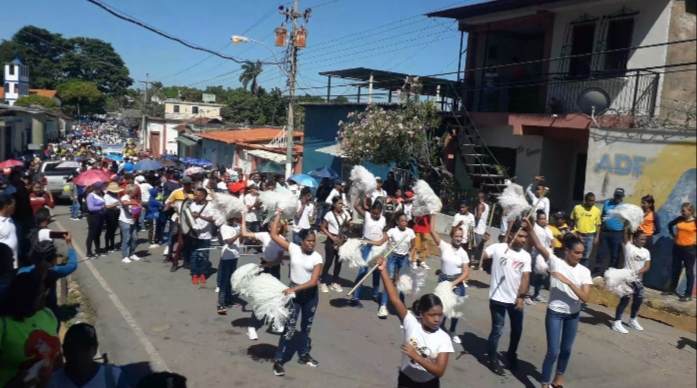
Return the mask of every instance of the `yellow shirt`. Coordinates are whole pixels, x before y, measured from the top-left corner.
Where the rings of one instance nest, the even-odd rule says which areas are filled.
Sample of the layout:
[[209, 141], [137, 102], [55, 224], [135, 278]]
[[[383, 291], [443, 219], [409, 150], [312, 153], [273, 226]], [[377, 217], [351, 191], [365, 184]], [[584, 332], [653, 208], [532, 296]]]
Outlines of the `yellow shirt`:
[[595, 233], [602, 222], [601, 217], [601, 211], [597, 207], [593, 206], [590, 210], [586, 210], [581, 204], [574, 207], [570, 218], [575, 221], [575, 229], [580, 233], [586, 234]]
[[561, 229], [554, 225], [548, 225], [548, 227], [552, 230], [552, 234], [554, 238], [553, 243], [553, 248], [557, 249], [558, 248], [562, 248], [563, 246], [562, 242], [559, 237], [563, 234], [561, 230], [568, 231], [568, 227], [565, 222], [565, 224], [561, 227]]

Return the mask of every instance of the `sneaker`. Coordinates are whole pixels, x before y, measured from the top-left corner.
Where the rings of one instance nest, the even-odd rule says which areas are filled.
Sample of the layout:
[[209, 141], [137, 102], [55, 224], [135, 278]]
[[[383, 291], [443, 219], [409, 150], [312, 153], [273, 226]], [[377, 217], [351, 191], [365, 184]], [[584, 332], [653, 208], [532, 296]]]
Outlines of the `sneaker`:
[[175, 272], [178, 268], [178, 264], [176, 262], [172, 262], [170, 269], [170, 272]]
[[201, 284], [205, 284], [206, 282], [206, 278], [204, 274], [200, 274], [202, 275], [199, 275], [199, 281]]
[[518, 362], [517, 354], [513, 353], [509, 353], [507, 356], [509, 368], [510, 369], [508, 370], [515, 371], [519, 369]]
[[421, 268], [428, 270], [432, 268], [429, 266], [424, 262], [423, 262], [420, 264]]
[[157, 248], [160, 246], [157, 244], [151, 244], [150, 243], [149, 248]]
[[316, 367], [319, 365], [318, 361], [317, 361], [311, 357], [309, 353], [303, 355], [299, 355], [298, 359], [298, 363], [300, 364], [304, 364], [312, 367]]
[[505, 373], [502, 367], [497, 359], [494, 359], [489, 361], [489, 369], [495, 374], [500, 376], [504, 376], [506, 374]]
[[275, 325], [271, 325], [271, 331], [272, 333], [280, 335], [284, 333], [285, 329], [285, 327], [276, 328]]
[[524, 301], [525, 304], [528, 305], [535, 306], [536, 304], [530, 297], [526, 297]]
[[275, 361], [273, 367], [273, 369], [274, 375], [279, 376], [283, 376], [285, 375], [285, 371], [280, 361]]
[[330, 287], [333, 290], [340, 293], [343, 292], [343, 288], [337, 283], [332, 283]]
[[612, 326], [612, 330], [623, 334], [627, 334], [630, 332], [624, 328], [621, 320], [617, 320], [616, 322], [615, 320]]
[[128, 257], [124, 257], [122, 260], [122, 262], [128, 264], [126, 263], [131, 263], [131, 261]]
[[418, 263], [415, 261], [414, 260], [411, 264], [411, 268], [414, 270], [418, 269]]
[[388, 316], [388, 311], [386, 306], [381, 306], [378, 311], [377, 315], [379, 318], [386, 319]]
[[320, 283], [320, 288], [321, 292], [325, 293], [329, 292], [329, 289], [327, 285], [323, 283], [321, 285]]
[[134, 261], [138, 261], [141, 259], [136, 255], [134, 254], [130, 256], [130, 259]]
[[169, 251], [169, 245], [167, 245], [164, 250], [163, 255], [168, 255]]
[[215, 290], [216, 293], [219, 293], [220, 290], [219, 287], [216, 287]]
[[357, 308], [363, 308], [363, 306], [359, 299], [356, 299], [354, 298], [349, 301], [349, 306]]
[[199, 280], [197, 276], [195, 276], [195, 275], [191, 277], [191, 281], [193, 285], [197, 285], [199, 284]]
[[453, 337], [452, 335], [452, 339], [451, 337], [453, 343], [457, 344], [461, 344], [462, 342], [459, 336], [455, 335]]
[[628, 326], [638, 331], [643, 331], [644, 329], [638, 322], [637, 318], [632, 318], [629, 323]]
[[251, 327], [248, 327], [247, 330], [247, 335], [250, 340], [257, 340], [258, 338], [257, 332], [256, 332], [255, 328]]
[[86, 259], [89, 260], [93, 260], [97, 258], [97, 255], [93, 254], [87, 254]]
[[687, 296], [683, 296], [679, 298], [679, 301], [682, 302], [689, 302], [693, 300], [692, 297]]
[[545, 299], [543, 298], [539, 295], [533, 298], [533, 302], [534, 301], [538, 303], [544, 303], [542, 304], [546, 303]]
[[220, 304], [218, 304], [217, 309], [217, 313], [220, 315], [226, 315], [227, 313], [227, 309], [224, 305]]

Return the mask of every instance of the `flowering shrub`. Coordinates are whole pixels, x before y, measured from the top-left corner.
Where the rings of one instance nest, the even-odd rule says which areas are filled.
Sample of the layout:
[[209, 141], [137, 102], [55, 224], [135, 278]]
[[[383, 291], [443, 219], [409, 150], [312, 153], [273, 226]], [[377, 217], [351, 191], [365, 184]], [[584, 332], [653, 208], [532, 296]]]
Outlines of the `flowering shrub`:
[[342, 152], [349, 159], [356, 161], [368, 161], [383, 165], [394, 163], [398, 166], [416, 165], [421, 174], [436, 171], [439, 175], [446, 171], [438, 157], [442, 143], [440, 138], [434, 135], [434, 131], [440, 124], [440, 116], [435, 102], [419, 100], [420, 87], [417, 78], [408, 77], [402, 89], [398, 93], [401, 103], [399, 107], [386, 109], [374, 104], [369, 105], [364, 112], [350, 112], [347, 120], [339, 122], [338, 140]]

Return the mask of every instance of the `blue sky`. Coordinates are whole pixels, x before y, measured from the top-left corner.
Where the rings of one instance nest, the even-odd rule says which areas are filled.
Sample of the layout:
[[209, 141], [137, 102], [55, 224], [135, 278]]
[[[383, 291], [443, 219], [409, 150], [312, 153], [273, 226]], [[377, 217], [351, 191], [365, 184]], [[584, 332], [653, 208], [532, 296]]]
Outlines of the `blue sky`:
[[[362, 66], [422, 75], [456, 71], [459, 36], [455, 22], [445, 19], [430, 19], [419, 15], [432, 10], [472, 2], [463, 0], [300, 0], [300, 9], [314, 8], [309, 24], [308, 49], [301, 51], [299, 87], [308, 88], [326, 85], [326, 78], [318, 75], [319, 71], [334, 70]], [[3, 2], [3, 14], [7, 15], [0, 24], [0, 39], [8, 39], [23, 26], [32, 24], [69, 37], [82, 36], [97, 38], [110, 42], [125, 61], [133, 79], [143, 79], [148, 72], [152, 80], [160, 80], [166, 85], [187, 85], [204, 88], [209, 85], [239, 86], [238, 73], [222, 75], [240, 68], [238, 64], [195, 51], [113, 16], [85, 0], [24, 0]], [[250, 43], [234, 45], [228, 44], [230, 35], [246, 32], [247, 36], [273, 44], [272, 32], [284, 19], [277, 11], [280, 0], [231, 0], [223, 1], [201, 0], [105, 0], [107, 4], [150, 25], [195, 44], [244, 59], [266, 59], [271, 55], [267, 49]], [[268, 65], [260, 78], [262, 86], [284, 88], [284, 79], [276, 66]], [[306, 90], [311, 94], [324, 94], [326, 90], [319, 88]], [[205, 59], [202, 63], [182, 71]], [[276, 53], [282, 57], [282, 49]], [[282, 4], [291, 5], [287, 0]]]

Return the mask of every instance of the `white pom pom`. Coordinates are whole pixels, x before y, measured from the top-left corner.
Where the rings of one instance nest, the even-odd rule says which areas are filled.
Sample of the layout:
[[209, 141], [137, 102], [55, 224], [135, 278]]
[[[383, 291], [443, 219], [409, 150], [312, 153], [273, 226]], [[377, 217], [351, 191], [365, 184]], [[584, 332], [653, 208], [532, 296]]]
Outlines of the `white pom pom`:
[[357, 165], [352, 168], [350, 175], [350, 179], [352, 182], [352, 186], [357, 187], [359, 191], [365, 195], [369, 195], [377, 189], [377, 184], [375, 176], [371, 173], [364, 167], [359, 165]]
[[263, 270], [258, 264], [250, 263], [241, 266], [236, 269], [233, 273], [231, 277], [231, 287], [235, 293], [238, 293], [245, 296], [248, 296], [249, 286], [251, 280], [258, 274]]
[[506, 187], [502, 193], [498, 198], [498, 202], [501, 207], [506, 213], [508, 219], [512, 219], [516, 218], [526, 211], [530, 210], [531, 206], [526, 199], [524, 193], [522, 186], [516, 184], [506, 179]]
[[389, 248], [389, 244], [385, 244], [381, 245], [372, 245], [371, 248], [370, 252], [366, 261], [367, 266], [371, 266], [373, 265], [375, 260], [385, 252], [390, 249]]
[[464, 313], [454, 310], [463, 303], [465, 298], [455, 294], [453, 291], [453, 287], [452, 282], [448, 281], [439, 282], [434, 291], [434, 294], [439, 297], [443, 305], [443, 313], [445, 317], [454, 318], [461, 318]]
[[362, 256], [361, 250], [363, 245], [360, 239], [350, 238], [340, 247], [338, 252], [339, 260], [343, 263], [348, 264], [350, 268], [357, 268], [364, 267], [367, 265], [365, 261]]
[[298, 209], [297, 205], [298, 201], [294, 194], [289, 190], [283, 188], [279, 188], [274, 191], [264, 191], [259, 195], [259, 199], [261, 202], [263, 207], [268, 213], [267, 217], [264, 223], [270, 222], [275, 216], [276, 210], [281, 210], [283, 219], [293, 219]]
[[627, 221], [630, 225], [630, 231], [634, 233], [643, 222], [644, 214], [643, 210], [638, 206], [632, 204], [624, 203], [609, 211], [609, 217], [613, 217], [618, 219], [623, 222]]
[[234, 217], [238, 217], [248, 209], [240, 198], [227, 194], [221, 193], [217, 193], [214, 197], [212, 204], [213, 208], [219, 212], [221, 217], [225, 219]]
[[400, 269], [396, 289], [401, 292], [406, 296], [417, 294], [424, 285], [426, 280], [427, 270], [421, 268], [414, 271], [408, 264]]
[[539, 253], [536, 257], [535, 262], [535, 273], [537, 274], [544, 275], [548, 275], [550, 270], [548, 263], [545, 261], [544, 257], [540, 254]]
[[633, 291], [632, 283], [638, 281], [638, 276], [634, 270], [628, 269], [620, 269], [610, 268], [603, 274], [606, 282], [606, 288], [620, 297], [631, 295]]
[[289, 302], [295, 297], [295, 293], [286, 295], [282, 292], [288, 287], [270, 274], [263, 273], [252, 278], [249, 286], [248, 295], [253, 305], [254, 314], [260, 319], [264, 319], [267, 323], [272, 322], [275, 328], [279, 329], [283, 327], [287, 321], [290, 313]]
[[439, 197], [434, 192], [428, 183], [423, 180], [418, 180], [413, 189], [414, 194], [412, 212], [413, 216], [421, 216], [439, 213], [442, 208], [442, 203]]

